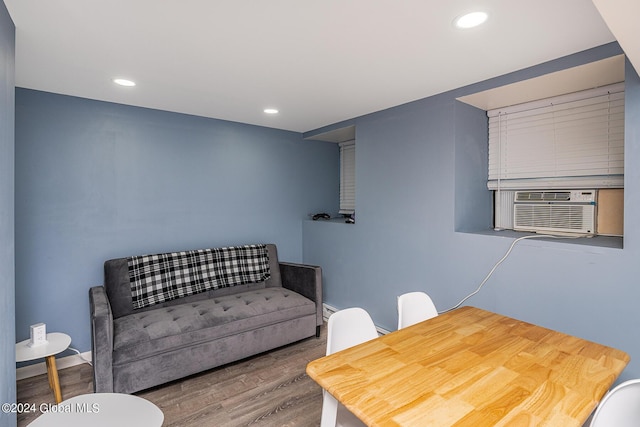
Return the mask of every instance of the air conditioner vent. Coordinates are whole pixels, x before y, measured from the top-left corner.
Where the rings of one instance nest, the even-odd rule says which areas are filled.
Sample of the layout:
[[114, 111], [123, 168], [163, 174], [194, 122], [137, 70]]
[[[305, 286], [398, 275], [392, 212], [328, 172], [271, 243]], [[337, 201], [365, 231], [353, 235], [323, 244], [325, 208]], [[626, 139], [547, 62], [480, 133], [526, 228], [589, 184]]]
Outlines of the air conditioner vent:
[[595, 234], [595, 200], [596, 190], [570, 190], [568, 191], [516, 191], [513, 206], [513, 218], [514, 230], [542, 232], [564, 232], [586, 234]]
[[571, 191], [518, 191], [516, 194], [516, 200], [519, 201], [567, 201], [571, 199]]
[[585, 224], [582, 206], [562, 205], [539, 206], [527, 205], [519, 205], [515, 212], [515, 222], [519, 228], [526, 224], [528, 227], [539, 228], [582, 230]]

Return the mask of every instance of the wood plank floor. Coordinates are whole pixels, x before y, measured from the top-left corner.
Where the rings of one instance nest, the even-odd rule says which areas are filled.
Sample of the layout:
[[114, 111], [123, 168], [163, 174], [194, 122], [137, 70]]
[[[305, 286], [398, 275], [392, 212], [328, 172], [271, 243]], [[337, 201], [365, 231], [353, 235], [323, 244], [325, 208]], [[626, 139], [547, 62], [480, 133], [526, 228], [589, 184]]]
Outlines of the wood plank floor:
[[[307, 427], [319, 426], [322, 402], [322, 390], [305, 372], [307, 363], [324, 355], [326, 347], [326, 324], [319, 338], [312, 337], [291, 345], [159, 387], [135, 394], [156, 404], [164, 412], [164, 427], [236, 427], [240, 426]], [[84, 364], [58, 371], [64, 399], [93, 391], [91, 365]], [[54, 400], [46, 374], [17, 381], [17, 400], [21, 403], [35, 404], [37, 409], [42, 403], [53, 404]], [[26, 426], [41, 413], [29, 413], [18, 414], [18, 427]]]

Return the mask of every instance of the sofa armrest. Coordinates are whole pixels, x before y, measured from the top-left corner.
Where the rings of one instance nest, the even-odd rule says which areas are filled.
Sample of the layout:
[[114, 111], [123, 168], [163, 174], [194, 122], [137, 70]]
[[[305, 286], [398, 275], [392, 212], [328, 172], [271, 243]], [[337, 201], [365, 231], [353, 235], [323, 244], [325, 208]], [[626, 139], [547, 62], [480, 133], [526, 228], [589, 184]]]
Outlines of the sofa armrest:
[[108, 298], [104, 286], [96, 286], [89, 289], [89, 295], [91, 326], [92, 355], [94, 388], [94, 392], [113, 392], [113, 375], [112, 366], [113, 344], [113, 316]]
[[303, 264], [279, 262], [282, 284], [283, 287], [298, 293], [308, 298], [316, 303], [316, 314], [317, 336], [319, 336], [319, 329], [323, 322], [322, 289], [322, 272], [320, 266], [315, 266]]

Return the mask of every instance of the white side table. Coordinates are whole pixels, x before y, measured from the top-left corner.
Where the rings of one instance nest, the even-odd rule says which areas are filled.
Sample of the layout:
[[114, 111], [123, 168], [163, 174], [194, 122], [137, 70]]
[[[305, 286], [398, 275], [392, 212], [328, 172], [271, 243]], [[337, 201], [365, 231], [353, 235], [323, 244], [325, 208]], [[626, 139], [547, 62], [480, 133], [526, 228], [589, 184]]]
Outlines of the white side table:
[[124, 426], [147, 427], [161, 427], [164, 420], [164, 414], [155, 404], [138, 396], [116, 393], [96, 393], [80, 395], [66, 400], [57, 405], [51, 406], [45, 413], [34, 420], [28, 427], [54, 427], [58, 426], [65, 427], [105, 427]]
[[24, 362], [43, 358], [45, 359], [50, 387], [53, 391], [56, 404], [62, 402], [62, 396], [56, 364], [55, 355], [64, 351], [68, 348], [71, 342], [71, 337], [63, 333], [47, 333], [47, 343], [39, 346], [33, 347], [28, 346], [29, 340], [22, 341], [16, 344], [16, 362]]

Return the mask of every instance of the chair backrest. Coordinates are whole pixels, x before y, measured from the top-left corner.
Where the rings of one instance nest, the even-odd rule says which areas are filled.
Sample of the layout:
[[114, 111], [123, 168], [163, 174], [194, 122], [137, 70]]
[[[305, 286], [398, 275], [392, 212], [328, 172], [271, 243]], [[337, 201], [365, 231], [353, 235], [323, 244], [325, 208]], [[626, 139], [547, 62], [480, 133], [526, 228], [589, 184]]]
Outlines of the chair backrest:
[[[329, 318], [328, 323], [326, 356], [378, 337], [376, 328], [370, 316], [364, 309], [355, 307], [341, 310], [332, 314]], [[350, 412], [332, 396], [323, 389], [323, 403], [321, 417], [321, 427], [367, 427], [357, 417]]]
[[608, 392], [597, 407], [591, 422], [590, 427], [635, 427], [640, 426], [640, 379], [633, 379], [620, 384]]
[[434, 317], [438, 315], [437, 309], [429, 296], [423, 292], [410, 292], [399, 296], [397, 300], [398, 316], [398, 329], [406, 327]]
[[355, 307], [341, 310], [332, 314], [329, 318], [328, 322], [327, 343], [326, 354], [328, 355], [370, 340], [379, 337], [376, 328], [369, 314], [362, 308]]

